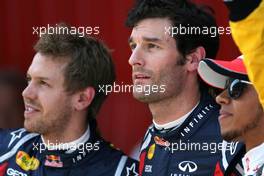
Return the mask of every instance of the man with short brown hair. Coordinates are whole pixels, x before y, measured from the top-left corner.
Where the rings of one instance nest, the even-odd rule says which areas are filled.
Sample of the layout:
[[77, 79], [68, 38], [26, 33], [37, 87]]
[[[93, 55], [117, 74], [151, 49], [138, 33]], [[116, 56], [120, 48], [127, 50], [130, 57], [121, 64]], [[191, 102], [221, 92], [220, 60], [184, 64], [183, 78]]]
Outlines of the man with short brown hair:
[[[0, 131], [0, 175], [47, 175], [51, 176], [72, 175], [87, 175], [100, 176], [111, 175], [115, 176], [124, 175], [137, 175], [137, 162], [125, 156], [122, 152], [115, 149], [98, 134], [95, 117], [106, 97], [105, 93], [99, 91], [99, 85], [112, 85], [115, 79], [115, 75], [113, 63], [108, 50], [101, 42], [91, 37], [81, 37], [77, 34], [64, 34], [56, 33], [54, 34], [46, 34], [41, 37], [35, 46], [36, 53], [30, 66], [27, 72], [28, 85], [23, 92], [23, 96], [25, 105], [25, 110], [24, 114], [25, 118], [24, 125], [25, 129], [18, 129], [14, 131]], [[60, 25], [55, 28], [67, 27], [63, 25]]]

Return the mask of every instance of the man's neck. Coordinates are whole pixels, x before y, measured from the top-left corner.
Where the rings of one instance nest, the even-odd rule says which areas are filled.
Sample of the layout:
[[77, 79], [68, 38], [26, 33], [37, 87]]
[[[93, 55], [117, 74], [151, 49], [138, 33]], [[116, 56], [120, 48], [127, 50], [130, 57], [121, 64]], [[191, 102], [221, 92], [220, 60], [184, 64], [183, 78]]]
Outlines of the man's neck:
[[75, 130], [71, 130], [70, 129], [71, 133], [68, 132], [68, 130], [55, 132], [46, 134], [43, 134], [42, 137], [43, 138], [45, 142], [54, 143], [52, 144], [61, 143], [66, 143], [71, 142], [75, 140], [80, 138], [85, 132], [87, 130], [87, 126], [86, 128], [79, 129], [74, 131]]
[[168, 123], [176, 120], [183, 116], [189, 112], [196, 106], [200, 99], [200, 93], [198, 88], [197, 91], [192, 91], [191, 93], [187, 94], [188, 93], [183, 93], [180, 95], [173, 97], [168, 98], [164, 100], [154, 103], [149, 104], [149, 107], [153, 117], [153, 120], [160, 125]]
[[243, 137], [246, 147], [246, 151], [248, 151], [257, 146], [263, 143], [264, 141], [264, 125], [261, 124], [264, 124], [264, 117], [260, 117], [262, 118], [262, 120], [258, 122], [259, 126], [255, 128], [248, 132]]
[[61, 139], [60, 141], [58, 140], [55, 142], [50, 141], [45, 139], [44, 136], [41, 136], [43, 142], [48, 150], [71, 150], [79, 146], [79, 144], [83, 144], [87, 141], [89, 140], [90, 136], [90, 127], [88, 126], [86, 130], [81, 136], [76, 139], [70, 141], [64, 142]]
[[54, 129], [49, 131], [49, 133], [43, 134], [42, 133], [42, 138], [43, 138], [45, 142], [56, 143], [66, 143], [74, 141], [78, 139], [86, 132], [88, 125], [86, 121], [86, 118], [82, 118], [83, 120], [81, 121], [79, 117], [70, 118], [73, 119], [69, 122], [67, 124], [65, 127], [61, 127], [60, 129]]

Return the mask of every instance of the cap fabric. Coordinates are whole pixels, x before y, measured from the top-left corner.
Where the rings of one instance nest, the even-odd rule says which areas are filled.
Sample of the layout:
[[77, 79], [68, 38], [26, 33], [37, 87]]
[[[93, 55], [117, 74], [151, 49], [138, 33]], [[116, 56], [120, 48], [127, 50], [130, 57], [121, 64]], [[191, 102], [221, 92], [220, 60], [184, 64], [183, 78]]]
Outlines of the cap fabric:
[[244, 80], [248, 81], [248, 77], [247, 74], [246, 69], [243, 62], [243, 56], [241, 56], [231, 61], [216, 60], [208, 59], [204, 59], [200, 61], [198, 69], [198, 73], [203, 81], [204, 81], [211, 86], [222, 89], [224, 89], [226, 84], [226, 81], [231, 78], [236, 79]]

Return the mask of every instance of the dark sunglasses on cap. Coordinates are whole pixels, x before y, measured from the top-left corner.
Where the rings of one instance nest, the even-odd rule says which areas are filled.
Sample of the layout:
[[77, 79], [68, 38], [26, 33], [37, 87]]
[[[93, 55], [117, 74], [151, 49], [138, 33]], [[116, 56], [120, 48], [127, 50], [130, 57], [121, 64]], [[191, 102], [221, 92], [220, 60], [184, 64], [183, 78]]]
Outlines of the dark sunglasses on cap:
[[228, 92], [228, 96], [232, 99], [234, 99], [234, 100], [239, 98], [242, 94], [244, 90], [248, 85], [252, 85], [252, 83], [248, 81], [236, 79], [229, 79], [226, 84], [226, 88]]

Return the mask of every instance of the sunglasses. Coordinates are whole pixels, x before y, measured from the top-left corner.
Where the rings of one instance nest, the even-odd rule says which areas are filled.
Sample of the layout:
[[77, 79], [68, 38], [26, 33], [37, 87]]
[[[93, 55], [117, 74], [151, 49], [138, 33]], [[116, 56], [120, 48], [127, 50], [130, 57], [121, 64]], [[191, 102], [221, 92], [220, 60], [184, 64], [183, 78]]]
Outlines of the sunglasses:
[[231, 79], [227, 80], [227, 81], [225, 89], [227, 89], [228, 93], [228, 95], [231, 99], [235, 99], [234, 100], [239, 98], [243, 93], [243, 92], [248, 85], [252, 85], [252, 83], [248, 81], [236, 79]]

